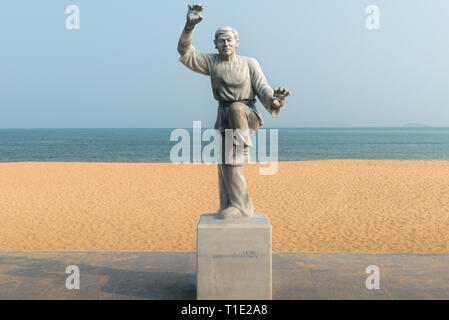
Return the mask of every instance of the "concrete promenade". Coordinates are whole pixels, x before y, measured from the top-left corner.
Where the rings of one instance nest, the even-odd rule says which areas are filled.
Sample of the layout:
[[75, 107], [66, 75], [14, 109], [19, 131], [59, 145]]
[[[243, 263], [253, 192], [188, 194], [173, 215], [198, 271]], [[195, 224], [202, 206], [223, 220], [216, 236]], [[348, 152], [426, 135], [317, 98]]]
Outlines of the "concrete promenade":
[[[123, 252], [20, 251], [16, 252], [0, 252], [0, 299], [196, 299], [196, 256], [194, 252]], [[273, 253], [273, 299], [449, 299], [449, 254], [384, 253], [380, 254], [360, 253]], [[368, 265], [377, 265], [380, 270], [380, 290], [368, 290], [364, 284], [368, 276], [364, 271]], [[66, 280], [69, 275], [65, 272], [67, 265], [77, 265], [80, 271], [80, 290], [70, 290], [66, 289]]]

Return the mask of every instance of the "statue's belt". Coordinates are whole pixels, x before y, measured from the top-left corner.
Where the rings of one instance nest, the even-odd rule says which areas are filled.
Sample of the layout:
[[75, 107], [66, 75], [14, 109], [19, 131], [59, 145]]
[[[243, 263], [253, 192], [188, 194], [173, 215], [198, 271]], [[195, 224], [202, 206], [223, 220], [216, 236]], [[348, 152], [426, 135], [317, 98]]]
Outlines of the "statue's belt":
[[256, 99], [243, 99], [245, 100], [241, 100], [229, 101], [219, 100], [219, 106], [222, 107], [227, 107], [231, 105], [232, 103], [239, 102], [243, 103], [249, 106], [253, 106], [256, 102]]

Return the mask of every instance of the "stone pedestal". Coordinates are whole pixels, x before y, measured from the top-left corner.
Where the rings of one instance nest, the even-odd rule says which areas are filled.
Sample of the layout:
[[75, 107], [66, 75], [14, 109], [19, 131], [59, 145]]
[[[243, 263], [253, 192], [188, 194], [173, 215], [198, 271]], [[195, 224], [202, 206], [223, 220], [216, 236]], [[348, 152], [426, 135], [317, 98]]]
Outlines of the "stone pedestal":
[[217, 214], [203, 214], [200, 218], [197, 229], [197, 299], [238, 300], [242, 299], [267, 300], [272, 298], [272, 230], [267, 214], [256, 214], [252, 217], [233, 220], [225, 220], [219, 219]]

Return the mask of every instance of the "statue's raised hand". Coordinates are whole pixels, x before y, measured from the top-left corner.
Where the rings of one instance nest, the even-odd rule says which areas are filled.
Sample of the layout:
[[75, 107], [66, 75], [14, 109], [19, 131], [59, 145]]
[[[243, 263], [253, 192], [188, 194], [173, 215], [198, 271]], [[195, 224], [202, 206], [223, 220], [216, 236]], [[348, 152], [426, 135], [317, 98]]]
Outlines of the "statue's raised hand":
[[282, 107], [285, 103], [287, 96], [290, 96], [291, 94], [290, 92], [282, 87], [275, 89], [274, 92], [272, 100], [272, 103], [273, 107], [278, 108]]
[[203, 18], [202, 16], [203, 6], [198, 3], [199, 4], [194, 3], [193, 5], [188, 4], [187, 23], [188, 25], [193, 27], [195, 25], [200, 22]]

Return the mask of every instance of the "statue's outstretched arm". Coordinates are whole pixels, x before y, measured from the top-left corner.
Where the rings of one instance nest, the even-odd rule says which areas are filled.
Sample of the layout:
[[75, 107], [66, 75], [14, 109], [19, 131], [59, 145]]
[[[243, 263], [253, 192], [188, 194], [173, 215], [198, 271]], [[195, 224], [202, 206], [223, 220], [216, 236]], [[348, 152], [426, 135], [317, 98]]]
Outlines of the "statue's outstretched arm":
[[194, 4], [192, 5], [188, 4], [188, 9], [185, 26], [178, 43], [178, 52], [182, 57], [186, 53], [188, 49], [191, 45], [193, 37], [193, 32], [194, 26], [202, 20], [202, 16], [203, 6], [199, 4]]
[[270, 114], [274, 117], [278, 117], [280, 112], [280, 108], [285, 104], [287, 96], [292, 95], [289, 91], [281, 87], [280, 88], [272, 89], [268, 83], [257, 60], [253, 58], [249, 58], [249, 63], [252, 85], [259, 99], [264, 106]]

